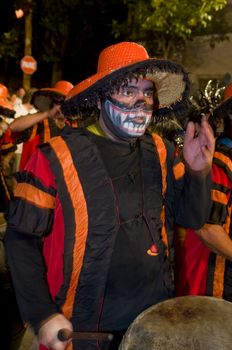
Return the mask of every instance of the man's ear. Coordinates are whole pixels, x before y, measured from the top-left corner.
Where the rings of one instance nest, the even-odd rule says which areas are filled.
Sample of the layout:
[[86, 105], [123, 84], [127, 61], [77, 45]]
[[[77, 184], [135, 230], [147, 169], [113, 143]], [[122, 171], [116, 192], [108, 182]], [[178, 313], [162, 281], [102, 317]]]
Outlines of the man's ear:
[[97, 107], [100, 111], [101, 109], [101, 101], [99, 99], [97, 102]]

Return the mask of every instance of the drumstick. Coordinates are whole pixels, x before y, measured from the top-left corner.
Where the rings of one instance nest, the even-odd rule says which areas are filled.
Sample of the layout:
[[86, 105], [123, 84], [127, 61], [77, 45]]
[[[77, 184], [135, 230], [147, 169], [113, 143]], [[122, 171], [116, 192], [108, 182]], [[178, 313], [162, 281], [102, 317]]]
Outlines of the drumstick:
[[89, 340], [106, 341], [110, 341], [113, 339], [113, 335], [109, 333], [93, 332], [77, 332], [73, 331], [73, 332], [67, 329], [60, 329], [58, 332], [57, 336], [60, 341], [68, 341], [72, 339], [79, 340]]

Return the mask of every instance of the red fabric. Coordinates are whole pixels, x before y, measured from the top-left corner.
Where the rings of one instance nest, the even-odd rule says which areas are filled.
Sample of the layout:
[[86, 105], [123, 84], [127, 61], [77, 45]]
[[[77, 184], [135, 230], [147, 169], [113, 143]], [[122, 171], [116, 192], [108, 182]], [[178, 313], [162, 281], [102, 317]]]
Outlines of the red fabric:
[[4, 133], [0, 138], [1, 144], [14, 143], [14, 139], [10, 128], [9, 126]]
[[[225, 170], [216, 164], [213, 163], [212, 170], [212, 181], [217, 184], [224, 186], [226, 188], [230, 189], [232, 188], [232, 184], [230, 178], [230, 177], [225, 174]], [[230, 192], [228, 191], [227, 196], [229, 202], [230, 195]]]
[[23, 170], [32, 154], [35, 150], [37, 145], [40, 144], [40, 135], [36, 135], [31, 141], [28, 141], [23, 144], [23, 148], [20, 162], [19, 167], [20, 172], [22, 170]]
[[[64, 242], [64, 226], [63, 215], [61, 205], [59, 200], [57, 197], [56, 202], [56, 208], [54, 212], [54, 222], [51, 234], [48, 235], [44, 240], [44, 256], [47, 267], [47, 276], [49, 288], [51, 294], [53, 299], [58, 292], [63, 282], [63, 264]], [[52, 174], [47, 160], [40, 151], [41, 150], [36, 150], [30, 159], [25, 168], [27, 170], [34, 174], [38, 178], [40, 179], [45, 186], [49, 187], [56, 188], [55, 180], [53, 174]]]
[[[45, 260], [47, 267], [47, 276], [49, 288], [51, 295], [53, 299], [58, 292], [60, 288], [63, 283], [63, 264], [64, 242], [64, 226], [63, 215], [61, 205], [59, 200], [57, 197], [56, 208], [54, 214], [54, 223], [53, 228], [51, 234], [44, 239], [44, 246], [43, 251]], [[44, 185], [49, 187], [56, 188], [55, 180], [53, 175], [51, 172], [47, 159], [43, 156], [42, 152], [38, 148], [34, 153], [28, 162], [25, 168], [26, 170], [31, 172], [38, 178], [42, 181]], [[39, 350], [47, 350], [48, 348], [40, 344]]]
[[186, 229], [186, 236], [182, 247], [178, 254], [176, 262], [176, 269], [177, 273], [176, 284], [176, 292], [177, 296], [190, 295], [205, 295], [207, 274], [208, 268], [208, 262], [210, 251], [205, 245], [198, 237], [192, 229]]

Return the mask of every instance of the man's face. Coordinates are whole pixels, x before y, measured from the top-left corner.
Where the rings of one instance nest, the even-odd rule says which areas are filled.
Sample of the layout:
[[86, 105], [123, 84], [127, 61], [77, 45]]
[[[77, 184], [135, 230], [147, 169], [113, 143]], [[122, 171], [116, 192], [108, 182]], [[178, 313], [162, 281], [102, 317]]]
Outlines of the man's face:
[[128, 85], [122, 86], [119, 91], [112, 94], [110, 98], [104, 101], [105, 121], [113, 133], [122, 138], [138, 137], [144, 134], [152, 119], [154, 98], [154, 87], [152, 82], [144, 79], [139, 78], [138, 80], [134, 79], [128, 82]]

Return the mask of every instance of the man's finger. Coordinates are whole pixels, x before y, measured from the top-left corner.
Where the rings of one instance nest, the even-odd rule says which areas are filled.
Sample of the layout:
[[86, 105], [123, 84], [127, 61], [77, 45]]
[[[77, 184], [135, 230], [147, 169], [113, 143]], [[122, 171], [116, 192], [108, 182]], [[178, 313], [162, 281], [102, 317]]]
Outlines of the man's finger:
[[195, 132], [195, 127], [194, 123], [190, 121], [191, 122], [188, 122], [187, 126], [184, 140], [185, 142], [194, 138]]

